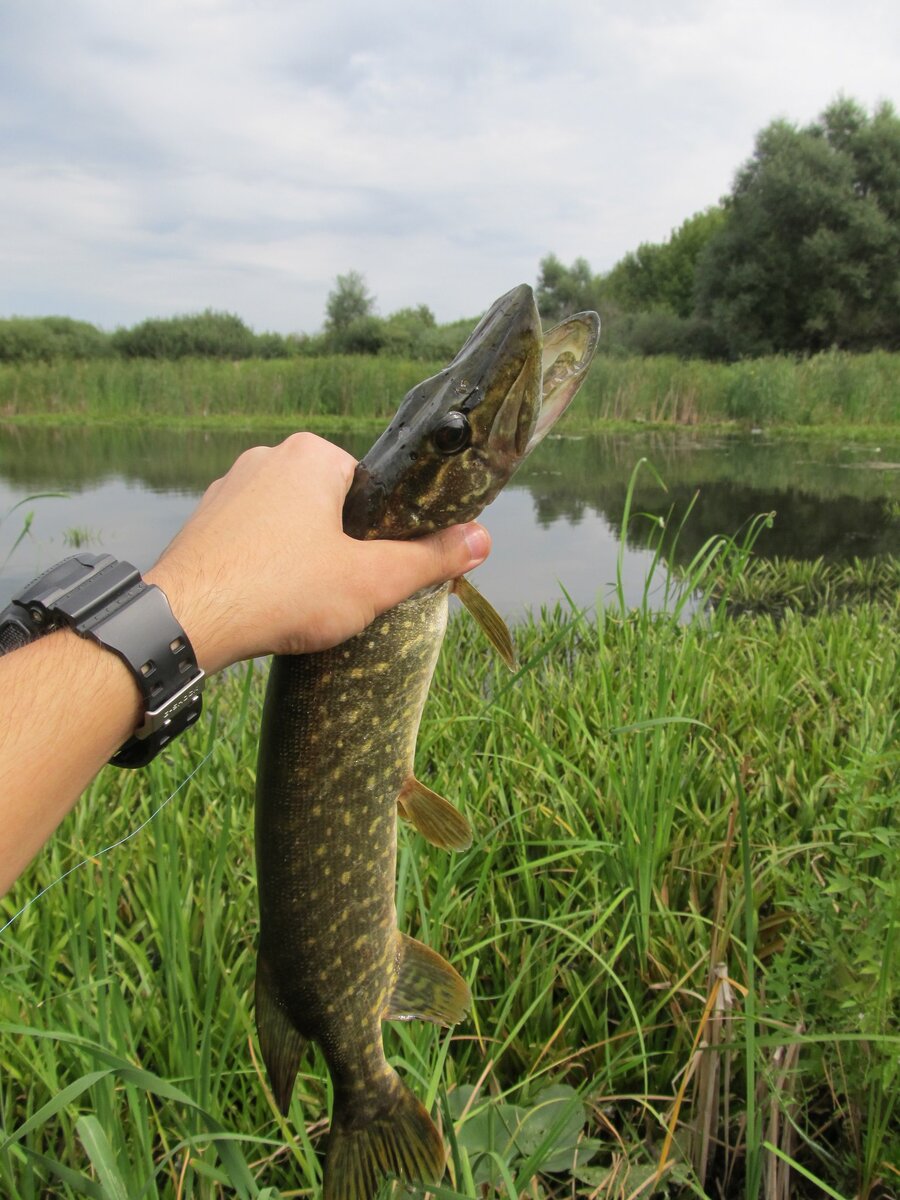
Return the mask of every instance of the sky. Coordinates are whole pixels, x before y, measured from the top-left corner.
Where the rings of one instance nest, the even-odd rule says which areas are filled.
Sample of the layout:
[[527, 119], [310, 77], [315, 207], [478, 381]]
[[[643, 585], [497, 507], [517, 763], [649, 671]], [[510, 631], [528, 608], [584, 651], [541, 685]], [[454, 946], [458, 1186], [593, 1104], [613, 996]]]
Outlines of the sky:
[[536, 283], [541, 258], [552, 252], [566, 263], [583, 256], [598, 273], [644, 242], [664, 241], [683, 220], [724, 196], [762, 128], [778, 116], [806, 125], [841, 93], [871, 108], [884, 99], [900, 106], [900, 7], [895, 0], [616, 0], [65, 0], [0, 0], [0, 316], [64, 314], [111, 329], [150, 317], [215, 309], [237, 313], [258, 331], [313, 332], [322, 327], [327, 297], [339, 273], [361, 271], [382, 315], [425, 302], [441, 322], [474, 316], [518, 282]]

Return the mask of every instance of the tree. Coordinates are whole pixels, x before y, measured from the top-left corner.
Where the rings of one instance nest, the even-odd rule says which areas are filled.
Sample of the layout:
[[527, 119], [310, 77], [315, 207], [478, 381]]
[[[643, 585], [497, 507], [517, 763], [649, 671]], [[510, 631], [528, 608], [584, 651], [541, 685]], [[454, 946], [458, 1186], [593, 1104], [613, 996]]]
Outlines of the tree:
[[375, 298], [369, 293], [363, 275], [353, 270], [344, 275], [338, 275], [334, 287], [327, 297], [325, 328], [329, 334], [339, 334], [347, 330], [353, 322], [374, 316]]
[[601, 288], [601, 279], [593, 275], [586, 259], [578, 257], [570, 267], [565, 267], [554, 254], [550, 254], [541, 260], [536, 292], [536, 298], [541, 317], [556, 322], [578, 311], [597, 310]]
[[432, 332], [436, 327], [436, 318], [428, 306], [423, 303], [415, 307], [406, 307], [389, 315], [383, 322], [383, 344], [379, 353], [410, 359], [421, 359], [429, 357], [427, 348]]
[[700, 255], [709, 240], [721, 227], [725, 219], [721, 206], [714, 206], [689, 218], [663, 243], [642, 243], [636, 251], [628, 253], [616, 264], [605, 278], [604, 285], [610, 297], [628, 312], [659, 310], [686, 319], [693, 314], [696, 265]]
[[702, 252], [697, 269], [697, 304], [699, 313], [709, 317], [733, 356], [779, 352], [813, 352], [834, 345], [857, 350], [900, 347], [900, 121], [891, 106], [883, 103], [871, 117], [854, 101], [839, 98], [813, 124], [801, 129], [779, 119], [758, 134], [754, 155], [739, 171], [731, 194], [724, 199], [725, 221]]

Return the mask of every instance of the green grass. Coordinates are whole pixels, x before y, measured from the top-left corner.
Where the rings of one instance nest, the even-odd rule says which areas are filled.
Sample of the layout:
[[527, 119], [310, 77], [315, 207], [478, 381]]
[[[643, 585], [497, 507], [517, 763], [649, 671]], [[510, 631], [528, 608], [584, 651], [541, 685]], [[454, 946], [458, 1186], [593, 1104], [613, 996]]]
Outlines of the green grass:
[[[477, 831], [471, 851], [448, 857], [404, 828], [398, 874], [400, 925], [442, 951], [470, 981], [476, 999], [470, 1019], [449, 1034], [414, 1022], [389, 1027], [388, 1050], [412, 1085], [441, 1115], [452, 1149], [445, 1195], [628, 1195], [888, 1197], [900, 1179], [900, 983], [897, 936], [900, 924], [897, 591], [879, 597], [812, 611], [726, 618], [723, 605], [703, 618], [624, 611], [614, 598], [600, 616], [548, 610], [515, 630], [522, 669], [511, 679], [465, 620], [453, 621], [419, 738], [418, 775], [465, 808]], [[263, 677], [258, 667], [216, 682], [206, 720], [150, 770], [131, 774], [107, 769], [4, 905], [7, 915], [84, 858], [88, 861], [28, 907], [2, 935], [3, 984], [0, 999], [0, 1193], [18, 1198], [316, 1196], [330, 1091], [321, 1061], [306, 1064], [288, 1121], [277, 1115], [260, 1072], [251, 1008], [256, 920], [252, 836], [252, 796]], [[692, 582], [728, 590], [762, 570], [717, 541], [693, 560]], [[138, 834], [105, 855], [98, 851], [140, 827]]]
[[[286, 428], [316, 422], [383, 420], [392, 416], [400, 399], [413, 385], [444, 366], [383, 357], [335, 356], [284, 360], [251, 359], [233, 363], [202, 359], [169, 361], [112, 359], [0, 365], [0, 416], [20, 420], [175, 422], [194, 427], [225, 422], [283, 424]], [[569, 420], [570, 428], [619, 427], [630, 424], [726, 426], [811, 429], [816, 427], [882, 429], [900, 424], [900, 355], [881, 352], [857, 355], [834, 351], [798, 361], [785, 356], [723, 364], [667, 357], [623, 359], [598, 355]]]

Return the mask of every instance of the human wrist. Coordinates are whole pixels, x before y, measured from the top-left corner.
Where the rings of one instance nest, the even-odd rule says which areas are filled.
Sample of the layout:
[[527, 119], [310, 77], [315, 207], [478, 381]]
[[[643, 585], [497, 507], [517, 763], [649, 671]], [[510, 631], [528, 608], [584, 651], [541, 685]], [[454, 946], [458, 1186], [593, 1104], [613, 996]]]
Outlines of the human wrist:
[[143, 574], [144, 582], [157, 586], [165, 595], [174, 616], [188, 637], [198, 664], [208, 676], [237, 661], [240, 656], [233, 651], [229, 624], [224, 615], [227, 605], [222, 602], [222, 589], [201, 582], [201, 574], [194, 572], [188, 575], [164, 558]]
[[62, 676], [69, 691], [99, 716], [98, 728], [105, 730], [110, 756], [134, 731], [144, 715], [144, 702], [133, 674], [119, 656], [111, 653], [97, 641], [82, 637], [70, 628], [62, 627], [32, 644], [38, 654], [47, 656], [55, 671], [60, 671], [60, 650], [64, 666]]

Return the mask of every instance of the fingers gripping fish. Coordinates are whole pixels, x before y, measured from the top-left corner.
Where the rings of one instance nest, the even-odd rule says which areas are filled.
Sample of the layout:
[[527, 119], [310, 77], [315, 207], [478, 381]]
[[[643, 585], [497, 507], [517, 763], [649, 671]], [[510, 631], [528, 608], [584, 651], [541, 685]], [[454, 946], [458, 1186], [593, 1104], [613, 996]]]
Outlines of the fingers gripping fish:
[[[472, 842], [468, 824], [453, 806], [415, 779], [412, 766], [419, 723], [446, 626], [449, 593], [455, 591], [511, 666], [514, 652], [504, 623], [469, 583], [463, 579], [423, 591], [381, 616], [360, 635], [325, 653], [274, 658], [263, 713], [258, 767], [256, 836], [261, 926], [256, 991], [256, 1017], [262, 1053], [278, 1105], [286, 1114], [306, 1040], [318, 1042], [333, 1080], [334, 1104], [325, 1167], [325, 1200], [370, 1200], [387, 1174], [435, 1184], [445, 1170], [446, 1148], [428, 1113], [385, 1059], [381, 1021], [417, 1017], [448, 1026], [462, 1020], [471, 1000], [466, 982], [438, 954], [399, 930], [394, 906], [397, 808], [435, 845], [461, 850]], [[523, 284], [495, 302], [449, 367], [410, 390], [389, 427], [359, 464], [343, 510], [344, 530], [354, 538], [409, 538], [475, 519], [566, 409], [585, 376], [600, 332], [596, 313], [580, 313], [543, 336], [532, 290]]]

